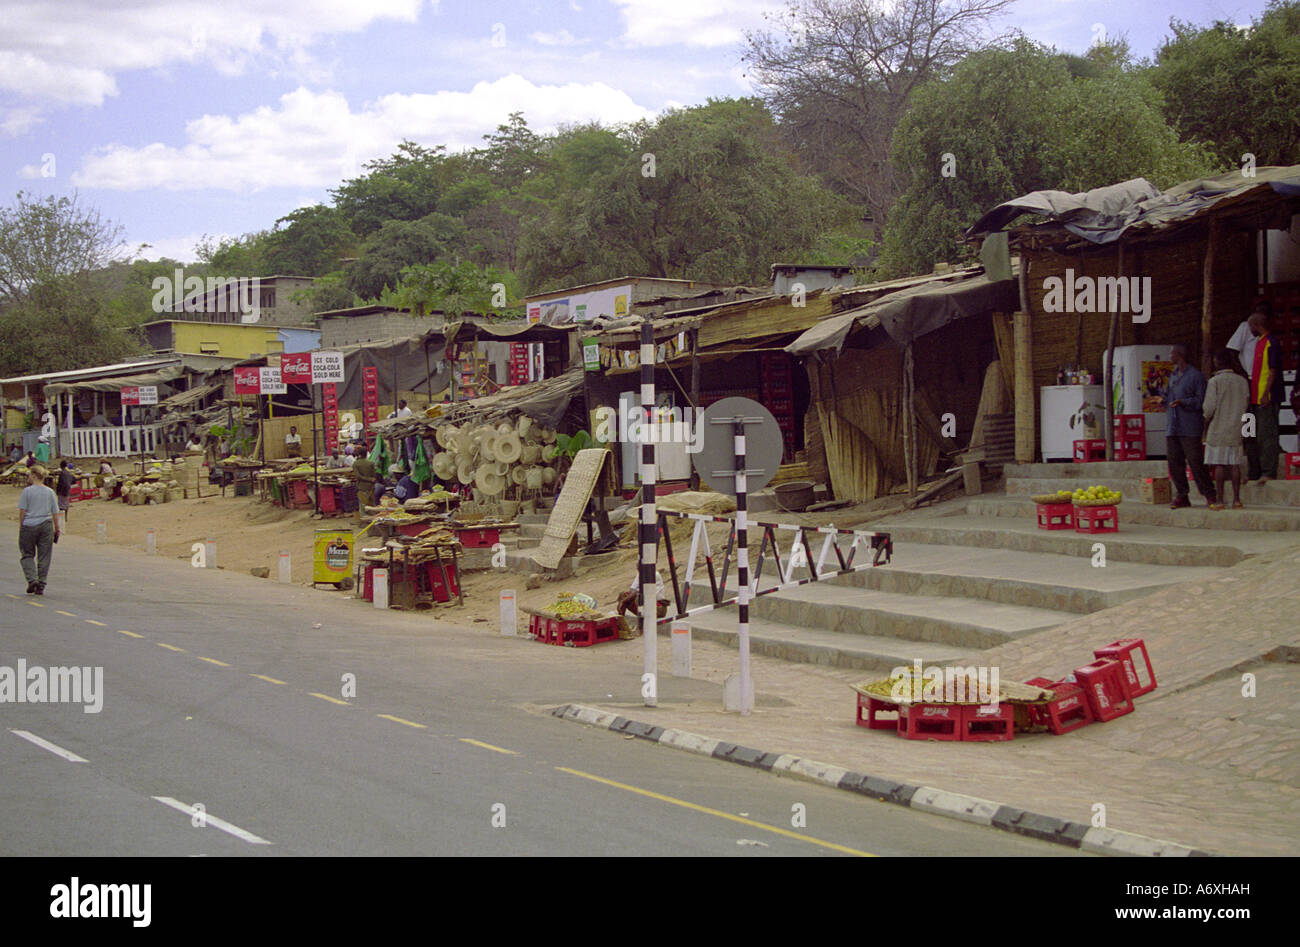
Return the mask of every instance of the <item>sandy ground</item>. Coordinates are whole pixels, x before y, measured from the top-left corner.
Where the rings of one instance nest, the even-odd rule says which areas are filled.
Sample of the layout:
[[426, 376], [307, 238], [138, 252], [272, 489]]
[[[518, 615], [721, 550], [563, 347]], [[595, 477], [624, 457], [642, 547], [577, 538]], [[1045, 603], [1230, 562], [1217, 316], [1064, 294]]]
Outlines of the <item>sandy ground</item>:
[[[270, 581], [277, 581], [279, 552], [289, 551], [293, 584], [310, 586], [316, 529], [361, 529], [354, 517], [317, 518], [310, 511], [282, 509], [253, 497], [235, 497], [230, 487], [223, 498], [217, 486], [205, 497], [139, 506], [96, 499], [72, 503], [67, 526], [71, 534], [95, 540], [98, 521], [105, 524], [107, 545], [145, 551], [147, 529], [155, 529], [157, 556], [190, 559], [194, 544], [215, 539], [218, 567], [243, 574], [256, 567], [270, 569]], [[538, 589], [526, 589], [528, 574], [513, 569], [466, 572], [463, 584], [464, 605], [437, 606], [427, 613], [439, 620], [468, 625], [499, 622], [499, 593], [514, 588], [519, 606], [538, 608], [551, 604], [559, 591], [584, 592], [611, 611], [620, 592], [629, 587], [636, 572], [636, 550], [630, 538], [611, 554], [585, 559], [578, 576], [541, 583]], [[814, 525], [857, 526], [871, 521], [901, 505], [899, 498], [890, 497], [864, 505], [817, 514], [757, 513], [755, 519]], [[16, 524], [19, 487], [0, 484], [0, 517]], [[681, 560], [689, 548], [690, 524], [680, 522], [673, 530], [674, 551]], [[723, 548], [725, 527], [711, 528], [718, 553]], [[351, 593], [320, 584], [319, 594], [352, 597]], [[756, 554], [761, 532], [751, 529], [751, 549]], [[521, 612], [521, 626], [528, 620]]]

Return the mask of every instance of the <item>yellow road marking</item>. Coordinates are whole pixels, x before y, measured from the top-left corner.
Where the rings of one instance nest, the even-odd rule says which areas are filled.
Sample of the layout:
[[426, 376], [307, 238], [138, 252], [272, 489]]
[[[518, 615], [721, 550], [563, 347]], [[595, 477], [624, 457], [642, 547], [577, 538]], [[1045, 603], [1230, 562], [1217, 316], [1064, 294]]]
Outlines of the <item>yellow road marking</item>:
[[21, 597], [17, 595], [12, 593], [5, 593], [7, 596], [13, 599], [18, 599]]
[[199, 656], [200, 660], [216, 665], [224, 667], [231, 667], [232, 665], [215, 659]]
[[102, 622], [88, 619], [84, 622], [97, 626], [106, 627], [107, 623]]
[[259, 674], [250, 674], [252, 677], [271, 683], [279, 685], [284, 685], [286, 682], [274, 678]]
[[56, 613], [68, 617], [77, 617], [76, 613], [71, 613], [66, 611], [56, 610]]
[[428, 729], [425, 725], [407, 720], [402, 718], [386, 714], [377, 714], [378, 717], [412, 727], [422, 729]]
[[311, 692], [310, 695], [336, 704], [346, 706], [351, 706], [348, 702], [331, 696], [316, 692]]
[[34, 607], [46, 607], [42, 604], [30, 600], [25, 603]]
[[825, 841], [780, 827], [769, 825], [750, 819], [658, 793], [565, 767], [554, 767], [559, 771], [702, 813], [711, 815], [748, 826], [848, 854], [865, 857], [878, 857], [871, 853]]
[[184, 653], [184, 649], [160, 642], [154, 642], [159, 646], [164, 648], [175, 652]]
[[127, 630], [117, 630], [117, 634], [118, 633], [139, 639], [144, 636]]
[[462, 742], [501, 753], [511, 755], [520, 755], [515, 751], [506, 749], [472, 739], [468, 738], [459, 738], [461, 743]]

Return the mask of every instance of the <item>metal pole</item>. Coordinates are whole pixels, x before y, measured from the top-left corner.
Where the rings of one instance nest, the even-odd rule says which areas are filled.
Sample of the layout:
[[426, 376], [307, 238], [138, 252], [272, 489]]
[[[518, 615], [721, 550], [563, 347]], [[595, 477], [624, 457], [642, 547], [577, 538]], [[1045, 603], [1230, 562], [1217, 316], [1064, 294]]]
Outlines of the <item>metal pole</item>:
[[313, 472], [315, 511], [319, 516], [320, 510], [317, 442], [318, 416], [316, 403], [317, 385], [311, 384], [313, 415]]
[[742, 715], [749, 715], [752, 709], [750, 671], [749, 624], [749, 602], [750, 598], [747, 538], [747, 505], [746, 444], [743, 418], [739, 417], [735, 419], [734, 457], [735, 464], [737, 555], [738, 579], [738, 624], [740, 679], [740, 711]]
[[642, 498], [639, 532], [640, 548], [640, 585], [638, 601], [642, 623], [644, 666], [642, 694], [646, 706], [657, 706], [657, 610], [656, 565], [658, 540], [655, 496], [656, 476], [656, 447], [651, 435], [655, 402], [655, 350], [651, 320], [648, 316], [642, 323], [640, 344], [641, 396], [643, 415], [641, 458]]

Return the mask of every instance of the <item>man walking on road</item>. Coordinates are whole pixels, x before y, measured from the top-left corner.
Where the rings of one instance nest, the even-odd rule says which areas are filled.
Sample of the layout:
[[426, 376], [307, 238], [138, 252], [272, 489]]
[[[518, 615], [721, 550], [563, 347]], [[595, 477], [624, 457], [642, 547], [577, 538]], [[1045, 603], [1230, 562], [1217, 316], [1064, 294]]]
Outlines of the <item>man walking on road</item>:
[[19, 501], [19, 544], [23, 571], [28, 582], [27, 593], [40, 595], [44, 593], [50, 565], [53, 544], [58, 541], [62, 528], [62, 520], [55, 492], [45, 485], [46, 471], [39, 465], [28, 470], [29, 485], [22, 491]]

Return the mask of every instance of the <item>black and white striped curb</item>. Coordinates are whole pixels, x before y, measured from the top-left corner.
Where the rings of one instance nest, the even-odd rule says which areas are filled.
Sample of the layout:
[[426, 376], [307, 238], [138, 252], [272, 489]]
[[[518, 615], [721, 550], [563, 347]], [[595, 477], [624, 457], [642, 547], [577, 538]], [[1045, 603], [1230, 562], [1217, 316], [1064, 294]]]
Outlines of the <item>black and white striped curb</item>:
[[916, 786], [863, 774], [788, 754], [767, 752], [675, 729], [652, 725], [577, 704], [567, 704], [550, 711], [556, 717], [642, 738], [665, 746], [794, 777], [951, 818], [987, 826], [1083, 850], [1110, 855], [1179, 857], [1212, 856], [1212, 852], [1132, 833], [1063, 820], [975, 797], [926, 786]]

